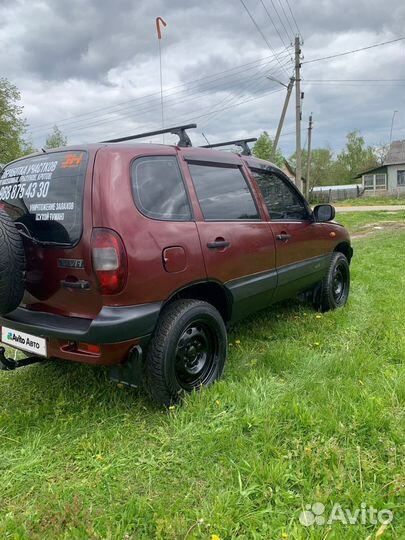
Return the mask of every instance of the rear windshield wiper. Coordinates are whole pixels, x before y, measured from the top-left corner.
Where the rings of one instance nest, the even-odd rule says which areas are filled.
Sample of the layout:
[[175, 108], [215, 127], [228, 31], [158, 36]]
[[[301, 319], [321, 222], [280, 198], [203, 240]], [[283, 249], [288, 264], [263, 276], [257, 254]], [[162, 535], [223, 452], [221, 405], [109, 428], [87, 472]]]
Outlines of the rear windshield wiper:
[[[67, 247], [71, 247], [69, 243], [60, 242], [57, 242], [42, 240], [32, 235], [32, 234], [29, 230], [24, 224], [20, 223], [16, 223], [17, 229], [20, 235], [28, 239], [34, 243], [36, 245], [43, 245]], [[19, 228], [19, 226], [24, 228], [23, 229]]]

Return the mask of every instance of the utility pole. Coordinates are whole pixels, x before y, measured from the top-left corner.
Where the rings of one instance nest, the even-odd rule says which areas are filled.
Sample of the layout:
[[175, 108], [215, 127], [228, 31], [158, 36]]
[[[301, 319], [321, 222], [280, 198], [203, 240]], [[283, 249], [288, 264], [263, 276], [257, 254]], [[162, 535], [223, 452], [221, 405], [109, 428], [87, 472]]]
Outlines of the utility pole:
[[300, 69], [301, 65], [300, 60], [300, 55], [301, 51], [300, 46], [300, 39], [298, 35], [295, 39], [295, 78], [296, 100], [296, 182], [295, 182], [298, 189], [302, 190], [301, 156], [301, 105], [300, 74]]
[[396, 113], [398, 113], [398, 110], [394, 110], [393, 112], [391, 124], [390, 134], [389, 145], [391, 146], [392, 139], [392, 135], [394, 123], [394, 121]]
[[295, 78], [291, 77], [289, 83], [287, 87], [287, 92], [284, 103], [277, 130], [274, 141], [273, 148], [273, 159], [275, 159], [277, 149], [280, 136], [284, 122], [285, 117], [289, 102], [293, 87], [294, 86]]
[[308, 140], [307, 161], [306, 181], [305, 186], [305, 196], [308, 201], [309, 196], [310, 176], [311, 154], [311, 138], [313, 122], [312, 121], [312, 112], [309, 117], [308, 134]]

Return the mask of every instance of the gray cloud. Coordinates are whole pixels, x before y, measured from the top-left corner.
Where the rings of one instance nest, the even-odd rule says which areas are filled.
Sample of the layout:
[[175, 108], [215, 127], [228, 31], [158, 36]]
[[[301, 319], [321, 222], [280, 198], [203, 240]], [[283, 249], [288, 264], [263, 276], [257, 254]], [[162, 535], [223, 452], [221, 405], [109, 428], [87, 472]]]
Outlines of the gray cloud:
[[[154, 19], [159, 14], [169, 22], [162, 39], [165, 115], [167, 125], [196, 119], [200, 127], [193, 137], [197, 143], [204, 143], [201, 130], [212, 140], [243, 135], [257, 135], [263, 130], [275, 132], [284, 95], [283, 87], [265, 78], [270, 74], [286, 83], [293, 67], [278, 33], [286, 44], [291, 42], [295, 28], [285, 0], [273, 3], [279, 10], [275, 14], [272, 2], [264, 0], [273, 21], [269, 20], [260, 3], [250, 0], [246, 3], [279, 57], [276, 61], [239, 2], [210, 0], [200, 3], [173, 0], [169, 3], [162, 0], [122, 0], [115, 2], [103, 0], [3, 0], [0, 5], [0, 43], [3, 53], [0, 59], [0, 71], [20, 88], [34, 144], [41, 145], [55, 122], [67, 134], [70, 142], [92, 141], [142, 130], [160, 128], [159, 61]], [[399, 110], [394, 128], [394, 137], [405, 137], [404, 87], [396, 83], [319, 83], [318, 79], [405, 79], [404, 70], [397, 67], [403, 62], [404, 42], [324, 62], [303, 64], [304, 121], [310, 112], [314, 113], [314, 145], [328, 144], [337, 151], [343, 146], [348, 130], [360, 129], [371, 145], [387, 139], [393, 109]], [[303, 53], [306, 60], [391, 39], [403, 33], [404, 6], [395, 0], [355, 0], [304, 0], [294, 3], [289, 0], [304, 38]], [[289, 107], [281, 145], [286, 154], [294, 150], [294, 109]]]
[[323, 37], [329, 34], [337, 34], [366, 31], [377, 34], [385, 32], [399, 35], [403, 33], [404, 21], [404, 4], [394, 0], [383, 1], [379, 0], [337, 0], [333, 1], [327, 0], [301, 0], [290, 4], [294, 6], [294, 12], [304, 37], [316, 34]]

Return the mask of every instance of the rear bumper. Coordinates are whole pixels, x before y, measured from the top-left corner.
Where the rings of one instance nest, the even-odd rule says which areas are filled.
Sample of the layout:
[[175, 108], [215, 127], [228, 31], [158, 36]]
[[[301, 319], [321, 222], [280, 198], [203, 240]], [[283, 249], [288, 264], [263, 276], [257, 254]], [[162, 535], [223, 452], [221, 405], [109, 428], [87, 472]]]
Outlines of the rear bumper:
[[4, 325], [13, 329], [46, 338], [97, 344], [111, 344], [123, 342], [150, 335], [154, 329], [162, 306], [161, 302], [134, 306], [116, 307], [103, 307], [95, 320], [73, 317], [69, 317], [42, 312], [33, 311], [23, 308], [18, 308], [6, 316], [0, 317], [0, 326]]

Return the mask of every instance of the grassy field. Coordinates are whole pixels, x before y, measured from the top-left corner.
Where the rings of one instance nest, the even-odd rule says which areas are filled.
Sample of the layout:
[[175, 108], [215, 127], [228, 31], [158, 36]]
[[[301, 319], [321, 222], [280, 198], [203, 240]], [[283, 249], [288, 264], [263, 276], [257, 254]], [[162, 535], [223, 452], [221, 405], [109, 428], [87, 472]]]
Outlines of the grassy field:
[[[189, 397], [182, 406], [168, 411], [154, 409], [139, 391], [113, 386], [103, 370], [64, 363], [51, 363], [25, 368], [13, 373], [0, 373], [0, 497], [0, 539], [13, 539], [215, 540], [294, 539], [405, 539], [405, 305], [405, 231], [387, 228], [354, 241], [355, 255], [352, 266], [352, 294], [347, 308], [320, 316], [309, 307], [295, 302], [265, 311], [232, 328], [230, 335], [230, 355], [223, 380], [209, 389]], [[300, 513], [314, 503], [323, 503], [327, 519], [335, 503], [353, 513], [358, 509], [391, 510], [395, 517], [388, 527], [367, 520], [348, 526], [339, 521], [309, 526], [300, 524]], [[382, 221], [386, 216], [340, 214], [339, 219], [358, 232], [365, 225]], [[391, 221], [401, 219], [400, 214], [388, 215]]]
[[405, 212], [403, 209], [398, 211], [370, 211], [358, 213], [356, 212], [343, 212], [336, 214], [336, 221], [346, 226], [352, 235], [356, 235], [385, 232], [389, 230], [397, 230], [405, 225]]
[[335, 206], [369, 206], [392, 205], [405, 205], [405, 197], [396, 198], [376, 197], [358, 197], [360, 198], [349, 199], [338, 201], [331, 203]]

